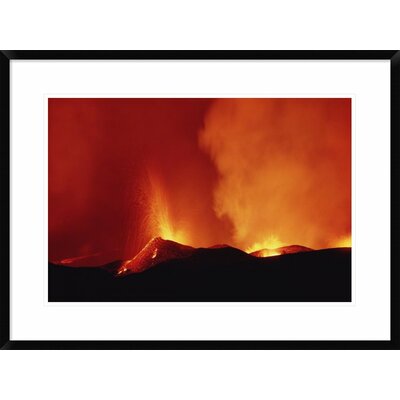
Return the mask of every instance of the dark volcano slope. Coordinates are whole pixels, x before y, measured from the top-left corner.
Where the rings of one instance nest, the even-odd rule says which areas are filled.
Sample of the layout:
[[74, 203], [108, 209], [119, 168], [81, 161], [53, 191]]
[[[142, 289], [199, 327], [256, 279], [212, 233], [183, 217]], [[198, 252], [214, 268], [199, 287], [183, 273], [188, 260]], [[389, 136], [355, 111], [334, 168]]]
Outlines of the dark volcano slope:
[[159, 264], [146, 271], [121, 277], [114, 276], [110, 271], [115, 271], [115, 267], [118, 263], [97, 268], [72, 268], [49, 264], [49, 301], [109, 302], [120, 301], [128, 302], [143, 301], [166, 301], [230, 302], [234, 301], [247, 302], [255, 301], [266, 302], [342, 302], [351, 301], [351, 249], [330, 249], [262, 258], [253, 257], [236, 249], [235, 248], [197, 249], [190, 257], [166, 261]]

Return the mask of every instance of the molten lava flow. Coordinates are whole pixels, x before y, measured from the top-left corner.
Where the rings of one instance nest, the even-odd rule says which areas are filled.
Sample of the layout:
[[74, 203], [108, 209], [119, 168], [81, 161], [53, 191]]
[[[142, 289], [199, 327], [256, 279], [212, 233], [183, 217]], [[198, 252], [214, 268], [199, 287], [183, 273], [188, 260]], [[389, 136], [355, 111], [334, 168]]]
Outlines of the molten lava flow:
[[254, 244], [246, 249], [246, 252], [250, 254], [256, 251], [260, 251], [260, 249], [268, 249], [268, 251], [273, 251], [269, 249], [275, 249], [282, 246], [284, 244], [274, 235], [270, 235], [269, 237], [264, 240], [263, 241], [254, 243]]
[[122, 276], [132, 273], [137, 273], [142, 272], [160, 263], [172, 260], [188, 257], [193, 254], [195, 249], [189, 246], [183, 245], [170, 240], [165, 240], [160, 237], [155, 237], [149, 241], [139, 253], [133, 258], [123, 262], [117, 272], [117, 275]]
[[97, 253], [86, 256], [82, 256], [67, 258], [60, 261], [59, 262], [59, 263], [64, 265], [73, 264], [77, 262], [81, 262], [86, 259], [91, 257], [99, 255], [101, 253]]
[[[248, 257], [244, 252], [227, 245], [215, 245], [206, 249], [202, 248], [196, 248], [169, 240], [165, 240], [160, 237], [155, 237], [149, 241], [137, 255], [131, 259], [122, 262], [116, 272], [116, 276], [123, 276], [135, 273], [139, 273], [163, 263], [185, 258], [201, 253], [206, 251], [211, 260], [214, 253], [219, 258], [221, 255], [220, 251], [225, 248], [231, 255], [234, 254], [238, 257], [242, 258], [243, 256]], [[312, 251], [312, 249], [302, 246], [294, 245], [270, 249], [264, 248], [250, 253], [250, 256], [261, 258]]]
[[264, 248], [266, 249], [261, 249], [257, 251], [251, 252], [250, 255], [257, 257], [268, 257], [278, 255], [292, 254], [313, 251], [313, 249], [304, 246], [296, 245], [290, 245], [272, 249]]
[[128, 269], [124, 266], [127, 265], [128, 262], [126, 262], [128, 261], [124, 262], [119, 270], [118, 269], [117, 275], [119, 275], [124, 274]]
[[255, 256], [258, 257], [268, 257], [272, 256], [281, 255], [281, 252], [277, 249], [270, 249], [266, 248], [264, 249], [252, 252], [250, 254]]
[[51, 260], [53, 263], [72, 267], [83, 266], [87, 267], [96, 266], [107, 263], [107, 262], [111, 262], [118, 258], [119, 251], [115, 250], [116, 251], [104, 252], [100, 252], [74, 257], [65, 258], [60, 260]]

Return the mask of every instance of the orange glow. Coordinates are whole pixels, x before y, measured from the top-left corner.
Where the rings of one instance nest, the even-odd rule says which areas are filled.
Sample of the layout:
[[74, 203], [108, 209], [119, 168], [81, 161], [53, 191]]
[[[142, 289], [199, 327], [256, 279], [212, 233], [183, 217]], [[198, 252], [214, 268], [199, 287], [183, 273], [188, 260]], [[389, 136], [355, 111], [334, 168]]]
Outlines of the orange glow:
[[[261, 242], [257, 242], [252, 245], [246, 249], [246, 253], [250, 253], [263, 249], [267, 249], [269, 250], [264, 250], [265, 253], [273, 251], [272, 249], [275, 249], [283, 246], [283, 243], [274, 235], [270, 235], [268, 238]], [[279, 253], [277, 252], [277, 254], [281, 254]]]
[[333, 242], [332, 247], [352, 247], [352, 240], [351, 236], [346, 236], [338, 239], [337, 241]]
[[[264, 255], [273, 255], [285, 246], [297, 245], [313, 249], [351, 246], [351, 98], [86, 98], [49, 98], [48, 148], [49, 260], [61, 260], [66, 265], [87, 265], [87, 254], [96, 260], [91, 264], [101, 265], [112, 260], [132, 260], [152, 238], [158, 237], [194, 247], [210, 247], [222, 242], [250, 253], [262, 250]], [[147, 256], [158, 262], [162, 254], [159, 249]]]
[[152, 237], [161, 237], [165, 240], [169, 240], [185, 244], [190, 244], [188, 236], [184, 232], [182, 225], [179, 220], [172, 221], [171, 213], [168, 205], [168, 201], [161, 184], [154, 174], [149, 176], [149, 182], [151, 189], [150, 196], [148, 199], [148, 206], [149, 214], [148, 219], [149, 223], [148, 226], [149, 232]]
[[76, 263], [80, 261], [82, 262], [84, 260], [89, 258], [98, 256], [101, 253], [93, 253], [95, 254], [86, 255], [75, 257], [73, 257], [61, 260], [59, 263], [62, 264], [66, 265]]
[[277, 99], [219, 99], [214, 102], [205, 119], [205, 125], [199, 136], [200, 145], [212, 160], [219, 174], [219, 179], [214, 190], [214, 210], [219, 217], [228, 219], [233, 225], [233, 245], [249, 250], [278, 247], [282, 244], [299, 244], [313, 248], [325, 248], [330, 246], [333, 238], [350, 235], [351, 223], [351, 99]]
[[121, 268], [118, 270], [117, 275], [120, 275], [127, 272], [128, 269], [125, 266], [127, 262], [124, 262]]
[[283, 254], [279, 251], [280, 250], [275, 249], [262, 249], [264, 250], [260, 250], [257, 256], [258, 257], [267, 257], [279, 255]]

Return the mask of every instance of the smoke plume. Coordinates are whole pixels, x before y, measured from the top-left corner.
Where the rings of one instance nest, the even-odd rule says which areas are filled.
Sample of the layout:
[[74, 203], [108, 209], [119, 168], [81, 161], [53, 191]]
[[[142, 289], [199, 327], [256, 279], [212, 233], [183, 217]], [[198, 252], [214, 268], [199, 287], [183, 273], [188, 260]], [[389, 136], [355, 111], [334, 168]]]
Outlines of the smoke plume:
[[228, 218], [233, 226], [233, 239], [236, 246], [253, 249], [291, 244], [299, 244], [315, 248], [334, 246], [336, 241], [351, 235], [351, 99], [271, 99], [219, 99], [213, 103], [205, 119], [205, 124], [199, 135], [200, 146], [210, 157], [218, 172], [219, 178], [214, 191], [214, 209], [219, 218]]

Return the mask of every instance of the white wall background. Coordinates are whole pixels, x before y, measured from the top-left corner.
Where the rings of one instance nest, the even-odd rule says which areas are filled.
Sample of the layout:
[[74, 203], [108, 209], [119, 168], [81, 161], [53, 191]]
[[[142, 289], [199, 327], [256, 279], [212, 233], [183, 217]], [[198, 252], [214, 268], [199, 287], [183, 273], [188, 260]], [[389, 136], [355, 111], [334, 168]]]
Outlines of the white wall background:
[[[8, 0], [0, 2], [0, 49], [17, 49], [385, 49], [400, 48], [397, 1], [368, 1], [360, 2], [345, 0], [323, 2], [315, 0], [291, 1], [284, 0], [268, 1], [201, 0], [195, 3], [183, 0], [111, 1], [25, 1]], [[308, 399], [398, 399], [400, 391], [397, 378], [400, 352], [332, 351], [198, 352], [147, 351], [131, 352], [63, 352], [59, 351], [35, 352], [0, 352], [0, 396], [8, 400], [29, 398], [36, 399], [168, 399]]]

